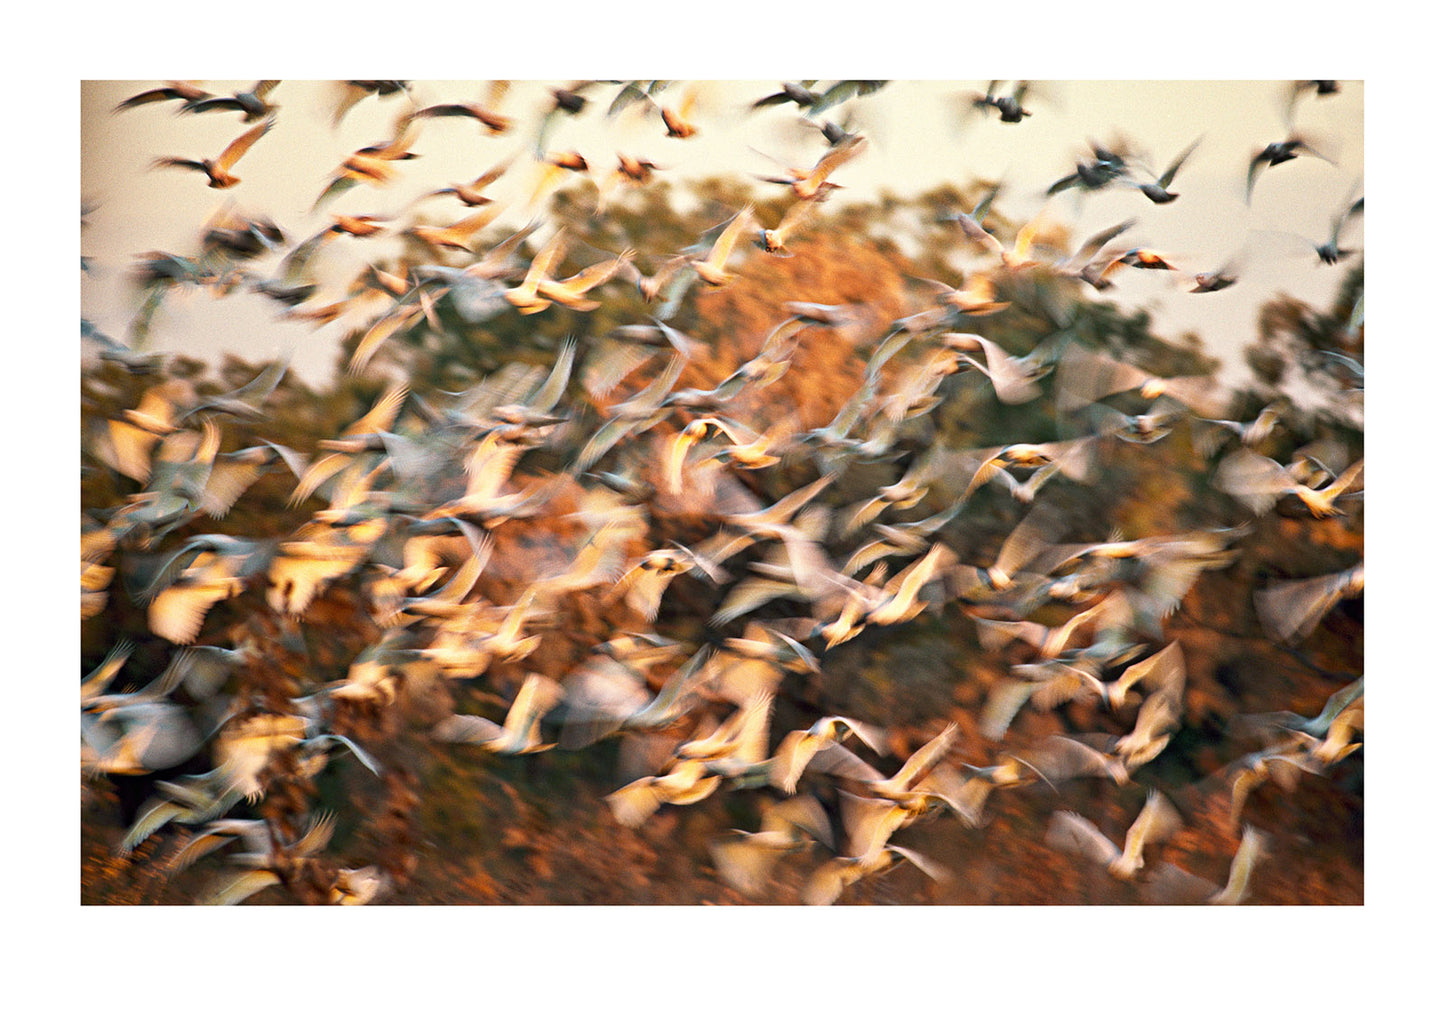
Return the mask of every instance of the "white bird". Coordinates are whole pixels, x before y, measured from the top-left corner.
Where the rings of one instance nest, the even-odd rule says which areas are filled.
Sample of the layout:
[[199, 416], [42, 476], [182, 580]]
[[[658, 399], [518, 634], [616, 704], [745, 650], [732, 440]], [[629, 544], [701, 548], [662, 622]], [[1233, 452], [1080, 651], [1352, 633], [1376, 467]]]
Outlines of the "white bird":
[[1345, 514], [1338, 502], [1345, 494], [1351, 492], [1364, 467], [1364, 459], [1357, 460], [1327, 484], [1317, 489], [1298, 481], [1285, 466], [1246, 447], [1240, 447], [1221, 461], [1214, 480], [1217, 487], [1247, 506], [1256, 516], [1266, 513], [1281, 497], [1292, 494], [1298, 497], [1313, 517], [1320, 518]]
[[541, 723], [543, 716], [561, 701], [564, 694], [562, 687], [553, 679], [537, 673], [528, 673], [501, 726], [481, 716], [454, 714], [432, 728], [431, 735], [434, 739], [448, 742], [477, 744], [498, 754], [511, 755], [540, 753], [556, 746], [541, 741]]
[[687, 265], [705, 282], [714, 286], [721, 286], [732, 280], [732, 275], [727, 272], [726, 265], [741, 234], [754, 225], [754, 208], [750, 203], [737, 213], [720, 232], [706, 257], [701, 259], [690, 258]]
[[820, 749], [829, 744], [839, 742], [848, 733], [854, 734], [877, 754], [885, 754], [883, 728], [847, 717], [839, 716], [822, 717], [806, 730], [795, 730], [788, 733], [775, 749], [769, 763], [769, 783], [790, 796], [796, 792], [798, 782], [809, 762]]
[[1254, 593], [1255, 608], [1266, 631], [1275, 641], [1295, 645], [1310, 635], [1330, 611], [1342, 600], [1360, 597], [1364, 588], [1364, 567], [1362, 563], [1342, 571], [1312, 578], [1271, 581]]

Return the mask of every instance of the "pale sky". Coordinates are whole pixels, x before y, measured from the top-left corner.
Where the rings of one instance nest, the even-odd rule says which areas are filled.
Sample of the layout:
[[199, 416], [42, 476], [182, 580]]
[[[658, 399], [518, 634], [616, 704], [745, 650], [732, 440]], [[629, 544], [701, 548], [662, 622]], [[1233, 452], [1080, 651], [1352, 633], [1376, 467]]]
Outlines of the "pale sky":
[[[1251, 206], [1244, 203], [1245, 172], [1254, 151], [1289, 134], [1279, 81], [1101, 81], [1041, 83], [1025, 100], [1031, 115], [1018, 125], [962, 114], [985, 81], [902, 81], [828, 112], [830, 119], [852, 116], [871, 146], [834, 175], [843, 201], [866, 200], [886, 188], [906, 198], [948, 181], [963, 185], [975, 177], [1005, 182], [994, 208], [1019, 223], [1039, 216], [1069, 226], [1076, 241], [1123, 218], [1138, 217], [1133, 243], [1163, 251], [1189, 272], [1209, 272], [1246, 246], [1249, 230], [1293, 232], [1321, 242], [1346, 200], [1363, 194], [1364, 84], [1354, 80], [1330, 98], [1303, 97], [1293, 123], [1335, 162], [1305, 156], [1262, 173]], [[512, 153], [522, 153], [491, 193], [505, 206], [494, 229], [528, 221], [527, 198], [536, 179], [530, 147], [549, 97], [543, 82], [516, 82], [497, 106], [515, 121], [511, 133], [493, 137], [469, 119], [435, 119], [426, 125], [398, 181], [384, 190], [359, 185], [311, 215], [310, 208], [338, 164], [354, 149], [387, 138], [403, 101], [367, 99], [332, 128], [330, 83], [284, 79], [270, 98], [282, 107], [275, 127], [235, 166], [242, 183], [224, 191], [209, 189], [200, 174], [149, 167], [157, 156], [213, 157], [244, 129], [237, 113], [176, 116], [174, 102], [112, 112], [119, 101], [153, 84], [149, 81], [96, 81], [82, 85], [81, 192], [97, 204], [81, 241], [97, 272], [82, 281], [82, 310], [113, 336], [124, 337], [131, 304], [126, 277], [138, 254], [155, 249], [187, 255], [198, 251], [200, 226], [227, 202], [252, 215], [269, 215], [298, 242], [339, 212], [393, 215], [402, 227], [420, 212], [439, 217], [464, 211], [455, 202], [408, 206], [426, 191], [471, 178]], [[779, 88], [777, 79], [700, 82], [693, 117], [700, 131], [686, 140], [668, 138], [657, 115], [635, 110], [609, 120], [604, 114], [618, 86], [596, 85], [583, 116], [563, 122], [547, 144], [554, 151], [576, 148], [599, 166], [613, 166], [617, 151], [651, 159], [674, 181], [717, 174], [748, 179], [766, 196], [779, 187], [753, 180], [788, 166], [809, 166], [823, 150], [822, 136], [800, 132], [791, 105], [749, 112], [750, 102]], [[1168, 340], [1193, 329], [1225, 364], [1226, 378], [1243, 379], [1240, 350], [1252, 340], [1259, 304], [1281, 291], [1318, 305], [1331, 299], [1350, 262], [1322, 267], [1306, 246], [1255, 234], [1239, 285], [1214, 294], [1189, 294], [1163, 274], [1120, 273], [1106, 299], [1151, 310], [1157, 332]], [[274, 302], [239, 292], [219, 302], [200, 295], [169, 301], [149, 346], [203, 357], [228, 349], [256, 360], [294, 351], [293, 370], [314, 381], [330, 373], [341, 323], [319, 329], [278, 320]], [[1046, 200], [1045, 189], [1087, 155], [1087, 142], [1125, 140], [1159, 172], [1196, 138], [1203, 140], [1172, 183], [1181, 198], [1158, 207], [1133, 188], [1066, 192]], [[485, 82], [419, 81], [414, 88], [418, 103], [484, 100]], [[207, 90], [222, 95], [251, 81], [207, 81]], [[678, 103], [688, 87], [678, 82], [661, 97]], [[387, 250], [371, 241], [351, 248], [364, 256]]]

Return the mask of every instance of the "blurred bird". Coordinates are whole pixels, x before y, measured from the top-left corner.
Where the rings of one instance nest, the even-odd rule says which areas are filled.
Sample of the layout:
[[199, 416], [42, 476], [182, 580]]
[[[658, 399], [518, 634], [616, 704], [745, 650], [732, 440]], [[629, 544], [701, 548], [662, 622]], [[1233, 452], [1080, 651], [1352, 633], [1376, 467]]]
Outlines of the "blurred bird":
[[958, 736], [957, 724], [949, 723], [939, 734], [918, 748], [891, 777], [865, 784], [872, 796], [893, 802], [912, 811], [928, 796], [927, 790], [919, 790], [919, 785], [942, 762]]
[[703, 559], [682, 545], [674, 543], [672, 547], [655, 550], [645, 554], [628, 568], [617, 581], [614, 591], [623, 593], [628, 606], [649, 622], [656, 619], [664, 592], [672, 580], [680, 574], [694, 572], [707, 577], [715, 583], [722, 579], [723, 575], [719, 568]]
[[1067, 333], [1062, 333], [1055, 340], [1042, 342], [1026, 355], [1012, 356], [1000, 345], [975, 334], [971, 339], [984, 354], [986, 363], [982, 364], [966, 353], [964, 359], [990, 381], [999, 403], [1014, 405], [1035, 400], [1044, 393], [1038, 382], [1051, 373], [1069, 337]]
[[1182, 700], [1186, 674], [1182, 650], [1178, 641], [1174, 641], [1159, 652], [1129, 666], [1119, 677], [1105, 685], [1105, 697], [1110, 706], [1117, 709], [1125, 704], [1127, 694], [1134, 685], [1143, 682], [1153, 689], [1168, 691], [1173, 700]]
[[885, 80], [839, 80], [826, 87], [809, 109], [809, 114], [814, 117], [834, 106], [853, 98], [868, 96], [886, 86], [889, 82]]
[[192, 81], [170, 81], [161, 86], [143, 91], [129, 97], [118, 105], [114, 110], [119, 111], [153, 103], [174, 100], [178, 100], [185, 104], [200, 102], [211, 95]]
[[1024, 109], [1022, 103], [1031, 83], [1027, 81], [1017, 81], [1011, 94], [1000, 92], [999, 88], [1004, 82], [996, 80], [990, 82], [985, 94], [975, 96], [972, 100], [973, 107], [984, 110], [993, 109], [998, 111], [1002, 123], [1020, 123], [1024, 117], [1031, 116], [1031, 111]]
[[383, 98], [399, 95], [409, 96], [411, 82], [403, 80], [347, 80], [337, 83], [337, 98], [332, 117], [332, 126], [336, 127], [353, 107], [368, 96]]
[[1222, 417], [1224, 399], [1212, 375], [1159, 377], [1133, 365], [1077, 345], [1069, 345], [1061, 356], [1057, 369], [1059, 406], [1066, 412], [1072, 412], [1113, 394], [1136, 391], [1148, 401], [1166, 395], [1183, 404], [1196, 414], [1208, 417]]
[[980, 223], [978, 217], [983, 215], [976, 210], [974, 214], [955, 213], [949, 218], [961, 227], [966, 237], [978, 244], [997, 257], [1006, 269], [1022, 269], [1036, 264], [1029, 255], [1033, 239], [1040, 227], [1040, 219], [1035, 219], [1018, 230], [1012, 250], [1005, 247], [994, 234], [986, 230]]
[[1090, 446], [1095, 437], [1083, 437], [1075, 440], [1049, 442], [1040, 444], [1018, 443], [980, 452], [978, 465], [959, 500], [966, 500], [982, 485], [1010, 467], [1039, 468], [1054, 464], [1068, 477], [1081, 480], [1090, 473], [1092, 466], [1092, 453]]
[[809, 762], [820, 749], [828, 744], [840, 742], [847, 733], [855, 735], [877, 754], [885, 754], [883, 729], [848, 717], [830, 716], [821, 718], [806, 730], [790, 731], [777, 746], [769, 762], [769, 783], [790, 796], [796, 792], [798, 782]]
[[700, 759], [682, 759], [675, 762], [667, 772], [659, 776], [647, 776], [628, 784], [606, 796], [606, 800], [618, 822], [631, 828], [639, 827], [664, 804], [687, 805], [703, 800], [717, 790], [723, 778], [708, 772], [707, 763]]
[[732, 218], [718, 235], [705, 259], [690, 258], [687, 265], [706, 283], [721, 287], [733, 278], [726, 270], [726, 265], [738, 239], [744, 231], [750, 229], [754, 221], [753, 207], [750, 203]]
[[507, 132], [513, 124], [511, 119], [490, 109], [479, 102], [454, 102], [431, 105], [417, 110], [412, 116], [420, 118], [453, 117], [462, 117], [474, 120], [493, 135]]
[[180, 109], [181, 113], [202, 113], [217, 110], [233, 110], [241, 112], [243, 122], [252, 123], [272, 114], [277, 108], [268, 101], [269, 93], [279, 84], [279, 80], [262, 80], [254, 83], [250, 89], [236, 92], [229, 96], [205, 96], [193, 99], [187, 99]]
[[562, 700], [563, 688], [554, 680], [538, 673], [528, 673], [501, 726], [483, 717], [455, 714], [433, 727], [431, 735], [435, 740], [476, 744], [496, 753], [505, 755], [534, 754], [553, 748], [554, 744], [540, 742], [541, 718]]
[[801, 110], [805, 110], [818, 102], [821, 96], [810, 87], [817, 82], [782, 82], [780, 91], [766, 95], [751, 104], [751, 109], [758, 109], [769, 106], [793, 103]]
[[776, 227], [761, 229], [757, 244], [767, 253], [775, 255], [786, 254], [788, 238], [800, 227], [811, 219], [815, 211], [816, 199], [796, 201], [788, 207]]
[[[1310, 718], [1290, 711], [1241, 715], [1231, 721], [1231, 731], [1250, 737], [1268, 736], [1277, 737], [1303, 736], [1316, 741], [1323, 741], [1339, 716], [1347, 709], [1357, 704], [1364, 694], [1364, 681], [1361, 677], [1332, 693], [1319, 713]], [[1255, 765], [1257, 761], [1249, 761], [1249, 765]], [[1277, 750], [1276, 746], [1266, 752]]]
[[1199, 145], [1202, 138], [1190, 143], [1168, 167], [1164, 173], [1153, 179], [1140, 181], [1131, 177], [1130, 182], [1155, 204], [1165, 204], [1171, 202], [1178, 197], [1177, 193], [1169, 191], [1173, 179], [1183, 164]]
[[1238, 281], [1243, 262], [1242, 255], [1230, 259], [1213, 271], [1197, 273], [1188, 278], [1193, 283], [1189, 289], [1190, 293], [1211, 293], [1234, 285]]
[[1126, 174], [1128, 165], [1123, 157], [1096, 143], [1091, 143], [1094, 158], [1088, 162], [1076, 161], [1075, 171], [1053, 182], [1045, 192], [1051, 196], [1073, 188], [1080, 188], [1086, 191], [1094, 191], [1104, 188]]
[[[556, 280], [545, 274], [537, 282], [537, 292], [539, 299], [557, 303], [578, 311], [590, 311], [600, 307], [600, 302], [583, 296], [588, 292], [613, 278], [635, 255], [635, 250], [628, 248], [611, 259], [593, 264], [562, 280]], [[531, 307], [520, 310], [527, 315]]]
[[1237, 850], [1231, 862], [1226, 884], [1209, 897], [1208, 902], [1213, 905], [1238, 905], [1248, 897], [1249, 883], [1254, 867], [1265, 852], [1265, 839], [1259, 831], [1251, 827], [1246, 827]]
[[1264, 514], [1283, 496], [1293, 494], [1300, 499], [1314, 518], [1343, 515], [1345, 510], [1337, 505], [1339, 500], [1351, 491], [1364, 466], [1364, 459], [1357, 461], [1320, 489], [1297, 482], [1285, 466], [1246, 447], [1240, 447], [1221, 461], [1214, 480], [1218, 488], [1246, 505], [1256, 515]]
[[1340, 236], [1345, 225], [1354, 217], [1358, 215], [1363, 216], [1365, 198], [1361, 197], [1349, 204], [1334, 218], [1329, 239], [1321, 243], [1312, 243], [1320, 263], [1327, 265], [1334, 265], [1343, 257], [1354, 254], [1354, 250], [1341, 249], [1339, 246]]
[[1296, 644], [1308, 637], [1331, 610], [1343, 599], [1360, 597], [1364, 588], [1364, 570], [1362, 562], [1352, 568], [1318, 577], [1271, 582], [1254, 592], [1255, 607], [1267, 633], [1276, 641], [1288, 644]]
[[1258, 176], [1263, 170], [1295, 159], [1302, 154], [1314, 156], [1332, 164], [1334, 162], [1303, 137], [1297, 134], [1292, 134], [1284, 140], [1270, 143], [1254, 154], [1249, 163], [1246, 179], [1246, 204], [1250, 201]]
[[452, 185], [426, 194], [430, 195], [452, 194], [469, 207], [490, 204], [493, 200], [484, 193], [485, 189], [499, 179], [510, 168], [514, 157], [508, 157], [468, 182]]
[[779, 858], [803, 849], [816, 842], [832, 845], [831, 824], [821, 803], [812, 795], [803, 795], [776, 802], [766, 802], [761, 811], [761, 829], [757, 832], [734, 830], [710, 842], [709, 851], [720, 876], [731, 886], [748, 896], [761, 897]]
[[800, 894], [803, 903], [814, 906], [833, 904], [846, 888], [869, 876], [887, 871], [905, 860], [913, 864], [936, 882], [948, 881], [949, 873], [938, 864], [916, 851], [893, 844], [885, 844], [869, 858], [833, 858], [815, 870]]
[[1242, 445], [1249, 448], [1257, 448], [1267, 440], [1284, 421], [1284, 416], [1289, 404], [1283, 401], [1275, 401], [1266, 405], [1253, 420], [1247, 422], [1197, 417], [1192, 420], [1193, 438], [1195, 449], [1204, 456], [1213, 456], [1231, 435], [1237, 437]]
[[1151, 790], [1145, 805], [1126, 835], [1124, 847], [1122, 851], [1100, 832], [1096, 826], [1075, 812], [1057, 810], [1051, 817], [1045, 841], [1059, 850], [1082, 855], [1106, 866], [1111, 874], [1120, 879], [1131, 879], [1143, 868], [1143, 851], [1148, 844], [1164, 842], [1181, 827], [1182, 819], [1175, 808], [1156, 790]]
[[472, 252], [472, 237], [491, 223], [500, 213], [500, 208], [492, 207], [473, 214], [444, 227], [438, 227], [427, 225], [416, 225], [410, 229], [410, 233], [430, 244], [440, 247]]
[[1170, 688], [1161, 687], [1146, 698], [1140, 707], [1133, 730], [1113, 742], [1112, 753], [1120, 758], [1127, 769], [1132, 770], [1158, 757], [1180, 724], [1183, 705], [1179, 692]]
[[1105, 251], [1105, 246], [1136, 225], [1137, 220], [1131, 218], [1096, 233], [1084, 241], [1069, 258], [1055, 264], [1054, 271], [1059, 275], [1081, 279], [1097, 289], [1112, 285], [1105, 282], [1104, 273], [1117, 264], [1114, 253]]
[[789, 177], [760, 177], [763, 181], [788, 185], [799, 200], [814, 199], [839, 186], [829, 180], [830, 175], [845, 163], [859, 156], [866, 147], [866, 140], [861, 136], [855, 135], [831, 147], [815, 164], [811, 170], [789, 169]]
[[176, 157], [162, 157], [154, 161], [153, 166], [199, 170], [207, 176], [210, 187], [218, 189], [231, 188], [242, 180], [229, 172], [235, 163], [265, 134], [274, 126], [274, 118], [270, 118], [235, 139], [214, 159], [187, 159]]

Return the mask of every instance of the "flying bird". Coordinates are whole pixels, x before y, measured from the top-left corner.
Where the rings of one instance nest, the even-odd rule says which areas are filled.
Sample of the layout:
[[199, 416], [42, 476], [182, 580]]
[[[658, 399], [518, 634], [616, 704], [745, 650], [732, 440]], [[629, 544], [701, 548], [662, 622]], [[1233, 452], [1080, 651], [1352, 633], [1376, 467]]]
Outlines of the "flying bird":
[[1302, 136], [1297, 134], [1293, 134], [1283, 140], [1269, 143], [1251, 157], [1246, 177], [1246, 204], [1250, 201], [1259, 175], [1263, 170], [1295, 159], [1302, 155], [1311, 155], [1332, 164], [1333, 160], [1326, 156]]
[[252, 123], [272, 114], [277, 107], [268, 100], [270, 92], [279, 84], [279, 80], [262, 80], [254, 83], [250, 89], [238, 91], [229, 96], [206, 96], [186, 100], [179, 111], [183, 113], [202, 113], [217, 110], [232, 110], [241, 112], [243, 122]]
[[256, 142], [274, 126], [274, 118], [270, 118], [235, 139], [214, 159], [187, 159], [176, 157], [163, 157], [154, 161], [154, 166], [197, 170], [207, 175], [209, 187], [219, 189], [232, 188], [242, 180], [229, 171]]

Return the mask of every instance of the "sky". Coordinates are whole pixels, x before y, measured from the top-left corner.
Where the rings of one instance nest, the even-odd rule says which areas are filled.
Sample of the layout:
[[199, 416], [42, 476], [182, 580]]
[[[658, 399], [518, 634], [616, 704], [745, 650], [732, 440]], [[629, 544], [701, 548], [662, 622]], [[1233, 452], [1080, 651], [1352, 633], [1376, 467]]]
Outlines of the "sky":
[[[1364, 191], [1364, 84], [1350, 80], [1337, 96], [1301, 98], [1289, 115], [1281, 80], [1039, 82], [1025, 98], [1030, 115], [1017, 125], [971, 113], [970, 99], [987, 88], [987, 81], [900, 80], [827, 112], [870, 138], [869, 149], [834, 174], [843, 201], [869, 201], [885, 190], [907, 199], [944, 183], [1001, 180], [995, 210], [1013, 220], [1063, 223], [1076, 241], [1127, 217], [1139, 220], [1128, 239], [1167, 254], [1183, 271], [1204, 273], [1248, 252], [1239, 285], [1214, 294], [1184, 294], [1178, 278], [1123, 272], [1106, 298], [1153, 313], [1156, 331], [1169, 340], [1196, 331], [1231, 383], [1246, 379], [1241, 352], [1252, 339], [1258, 306], [1281, 291], [1316, 305], [1331, 300], [1351, 261], [1323, 267], [1306, 242], [1326, 239], [1332, 217]], [[314, 213], [311, 208], [337, 166], [353, 149], [388, 138], [403, 101], [367, 99], [333, 127], [334, 83], [284, 79], [270, 97], [281, 107], [276, 125], [236, 166], [241, 184], [216, 191], [199, 174], [150, 166], [161, 155], [214, 156], [244, 129], [236, 113], [178, 116], [175, 102], [115, 111], [117, 104], [153, 81], [86, 81], [81, 89], [81, 192], [94, 208], [82, 233], [82, 249], [96, 270], [82, 279], [82, 310], [108, 333], [124, 338], [135, 300], [129, 274], [138, 254], [156, 249], [186, 255], [197, 251], [200, 226], [225, 206], [275, 219], [295, 242], [324, 226], [333, 211], [389, 216], [401, 227], [420, 215], [442, 220], [461, 206], [418, 197], [516, 157], [491, 193], [503, 207], [493, 230], [522, 226], [537, 209], [527, 204], [539, 175], [531, 149], [554, 82], [518, 81], [493, 106], [514, 120], [513, 130], [494, 138], [469, 119], [436, 119], [427, 124], [398, 180], [386, 189], [356, 187]], [[652, 159], [674, 183], [720, 174], [750, 180], [764, 197], [781, 188], [755, 180], [787, 166], [810, 166], [824, 148], [821, 136], [803, 126], [791, 105], [750, 111], [751, 102], [778, 89], [777, 78], [676, 83], [661, 98], [675, 105], [691, 93], [698, 134], [686, 139], [668, 138], [657, 115], [636, 107], [611, 119], [605, 111], [618, 86], [595, 85], [583, 116], [561, 122], [548, 139], [548, 151], [580, 150], [594, 166], [612, 166], [617, 152]], [[269, 299], [239, 293], [219, 302], [200, 296], [169, 302], [148, 346], [206, 358], [227, 349], [254, 360], [291, 355], [293, 370], [315, 383], [329, 376], [342, 323], [320, 329], [278, 319]], [[1178, 200], [1158, 207], [1133, 187], [1046, 195], [1049, 184], [1071, 172], [1092, 141], [1127, 145], [1158, 172], [1197, 139], [1198, 146], [1173, 179]], [[1297, 131], [1330, 160], [1303, 156], [1259, 175], [1252, 203], [1245, 204], [1245, 171], [1254, 152]], [[413, 88], [418, 103], [490, 100], [486, 82], [419, 80]], [[249, 87], [249, 80], [214, 80], [204, 86], [214, 94]], [[373, 242], [357, 247], [367, 256], [386, 249]]]

